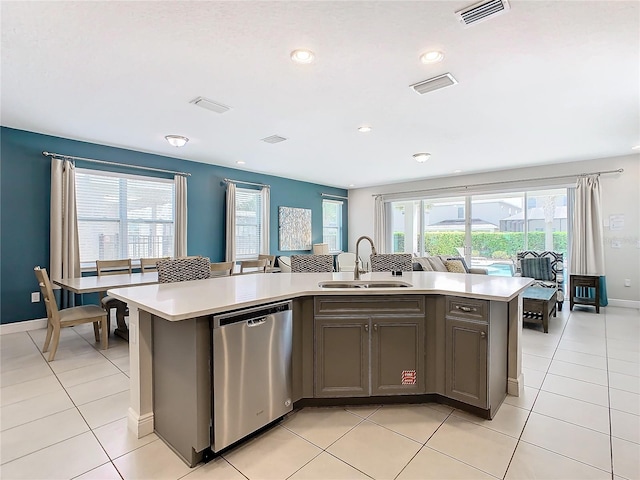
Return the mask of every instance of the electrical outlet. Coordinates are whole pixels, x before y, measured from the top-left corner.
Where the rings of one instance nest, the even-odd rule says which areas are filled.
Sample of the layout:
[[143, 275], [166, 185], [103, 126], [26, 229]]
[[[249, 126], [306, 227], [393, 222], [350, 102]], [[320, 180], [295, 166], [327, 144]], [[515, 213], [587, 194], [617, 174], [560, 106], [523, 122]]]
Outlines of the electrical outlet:
[[612, 240], [611, 243], [611, 248], [613, 248], [617, 249], [621, 248], [621, 242], [618, 240]]
[[40, 292], [32, 292], [31, 295], [31, 301], [32, 303], [36, 303], [40, 302]]
[[629, 279], [625, 279], [624, 282], [624, 286], [626, 287], [630, 287], [631, 285], [631, 280]]

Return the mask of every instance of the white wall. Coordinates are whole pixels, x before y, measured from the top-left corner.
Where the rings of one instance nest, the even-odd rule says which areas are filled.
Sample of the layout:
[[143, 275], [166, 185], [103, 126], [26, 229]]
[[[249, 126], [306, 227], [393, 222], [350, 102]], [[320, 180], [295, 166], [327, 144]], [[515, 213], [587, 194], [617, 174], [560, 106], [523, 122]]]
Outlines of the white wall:
[[[517, 189], [540, 184], [534, 179], [620, 169], [625, 169], [623, 174], [601, 175], [603, 217], [607, 226], [610, 215], [624, 214], [624, 226], [623, 230], [613, 231], [605, 225], [605, 259], [608, 296], [611, 304], [634, 306], [640, 305], [640, 202], [640, 154], [624, 156], [585, 161], [499, 171], [465, 176], [461, 175], [359, 189], [349, 190], [349, 251], [354, 252], [356, 239], [363, 234], [373, 237], [374, 200], [372, 195], [445, 188], [451, 193], [472, 193], [503, 188], [509, 189], [509, 184], [480, 187], [475, 185], [497, 182], [517, 182]], [[572, 184], [571, 179], [545, 180], [545, 185], [552, 186]], [[367, 242], [362, 242], [360, 248], [360, 256], [367, 259], [370, 252]], [[631, 287], [624, 287], [624, 279], [631, 279]], [[612, 248], [612, 241], [618, 241], [621, 248]], [[438, 192], [444, 195], [448, 192]]]

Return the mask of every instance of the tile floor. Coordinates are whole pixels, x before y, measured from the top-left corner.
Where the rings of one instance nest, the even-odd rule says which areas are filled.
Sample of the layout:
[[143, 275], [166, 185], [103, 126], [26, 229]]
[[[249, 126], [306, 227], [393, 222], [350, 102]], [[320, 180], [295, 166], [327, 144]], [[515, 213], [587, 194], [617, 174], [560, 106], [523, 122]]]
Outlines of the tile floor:
[[591, 310], [569, 312], [566, 306], [545, 335], [537, 325], [523, 330], [524, 396], [507, 398], [492, 422], [439, 404], [318, 409], [307, 408], [290, 415], [278, 425], [207, 464], [190, 470], [155, 434], [136, 440], [126, 430], [128, 399], [128, 346], [112, 336], [109, 350], [102, 352], [94, 347], [90, 325], [64, 330], [56, 360], [49, 364], [40, 353], [45, 330], [1, 336], [0, 477], [7, 480], [21, 478], [46, 479], [246, 479], [508, 479], [639, 479], [640, 471], [640, 311], [609, 307], [596, 314]]

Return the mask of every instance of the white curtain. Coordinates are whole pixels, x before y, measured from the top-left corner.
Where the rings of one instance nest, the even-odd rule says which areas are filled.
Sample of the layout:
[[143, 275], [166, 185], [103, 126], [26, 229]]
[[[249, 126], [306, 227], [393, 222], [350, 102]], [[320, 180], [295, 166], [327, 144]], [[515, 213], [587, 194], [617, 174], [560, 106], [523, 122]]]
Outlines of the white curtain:
[[385, 205], [382, 195], [377, 195], [374, 200], [374, 242], [378, 253], [387, 253], [386, 244], [386, 228]]
[[262, 207], [261, 216], [261, 239], [260, 252], [263, 254], [270, 254], [270, 186], [263, 186], [261, 190], [261, 209]]
[[187, 255], [187, 177], [183, 175], [174, 175], [175, 195], [175, 221], [174, 244], [174, 257], [183, 257]]
[[235, 241], [236, 219], [235, 215], [236, 205], [236, 185], [232, 182], [227, 183], [226, 200], [226, 262], [230, 261], [235, 262]]
[[[81, 275], [76, 203], [75, 167], [71, 161], [54, 158], [51, 164], [51, 197], [50, 220], [50, 266], [49, 273], [51, 279], [59, 279], [79, 277]], [[63, 295], [61, 307], [73, 305], [73, 294], [67, 298]]]
[[599, 179], [599, 175], [579, 176], [576, 186], [571, 248], [570, 267], [571, 274], [600, 276], [601, 306], [605, 306], [607, 302], [605, 278], [604, 247], [601, 205], [601, 191]]

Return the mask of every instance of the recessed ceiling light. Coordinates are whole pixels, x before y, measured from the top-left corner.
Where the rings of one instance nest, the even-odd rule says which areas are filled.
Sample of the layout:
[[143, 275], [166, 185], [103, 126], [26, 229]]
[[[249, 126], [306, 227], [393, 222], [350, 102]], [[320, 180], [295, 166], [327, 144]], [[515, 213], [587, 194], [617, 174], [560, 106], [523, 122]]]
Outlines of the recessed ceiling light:
[[452, 172], [454, 173], [461, 173], [462, 171], [463, 170], [457, 169]]
[[444, 56], [443, 52], [439, 51], [430, 51], [423, 53], [420, 57], [421, 62], [424, 64], [428, 64], [435, 63], [439, 62], [443, 60]]
[[419, 153], [413, 154], [413, 156], [416, 161], [420, 163], [424, 163], [425, 162], [430, 158], [431, 154], [430, 153], [426, 153], [423, 152]]
[[640, 145], [636, 145], [632, 147], [632, 150], [640, 150]]
[[347, 186], [351, 187], [355, 187], [355, 184], [350, 184]]
[[297, 49], [291, 52], [291, 58], [294, 62], [304, 64], [308, 64], [313, 62], [315, 57], [314, 53], [312, 51], [304, 49]]
[[236, 164], [240, 165], [244, 165], [246, 162], [241, 160], [237, 160], [239, 161], [236, 161]]
[[371, 131], [373, 129], [369, 126], [360, 126], [358, 129], [359, 132], [366, 133]]
[[177, 147], [181, 147], [185, 145], [189, 140], [187, 137], [176, 135], [169, 135], [165, 136], [165, 138], [168, 142], [170, 144], [173, 146]]

